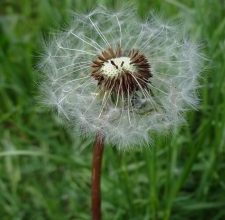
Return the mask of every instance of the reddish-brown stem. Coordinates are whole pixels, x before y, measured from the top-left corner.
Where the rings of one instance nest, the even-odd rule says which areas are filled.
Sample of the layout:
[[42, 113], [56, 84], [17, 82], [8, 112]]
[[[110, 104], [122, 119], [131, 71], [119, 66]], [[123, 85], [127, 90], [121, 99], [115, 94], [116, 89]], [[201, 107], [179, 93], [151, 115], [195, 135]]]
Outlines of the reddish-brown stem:
[[93, 152], [92, 172], [92, 220], [101, 220], [101, 176], [101, 166], [103, 153], [104, 147], [104, 139], [103, 135], [100, 132], [96, 134], [96, 135]]

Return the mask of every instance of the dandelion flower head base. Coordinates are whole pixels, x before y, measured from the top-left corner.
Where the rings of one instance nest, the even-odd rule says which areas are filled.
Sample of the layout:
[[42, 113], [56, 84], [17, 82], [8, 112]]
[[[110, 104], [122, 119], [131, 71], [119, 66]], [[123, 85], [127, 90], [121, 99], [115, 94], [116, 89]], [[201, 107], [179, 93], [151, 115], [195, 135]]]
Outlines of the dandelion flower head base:
[[137, 50], [133, 49], [126, 53], [122, 51], [120, 47], [114, 50], [111, 48], [109, 48], [101, 53], [101, 54], [97, 56], [97, 59], [93, 61], [92, 66], [92, 76], [97, 80], [99, 85], [103, 91], [109, 91], [113, 93], [122, 94], [127, 94], [136, 91], [141, 88], [146, 88], [146, 83], [149, 82], [149, 79], [152, 75], [150, 71], [150, 65], [146, 57]]

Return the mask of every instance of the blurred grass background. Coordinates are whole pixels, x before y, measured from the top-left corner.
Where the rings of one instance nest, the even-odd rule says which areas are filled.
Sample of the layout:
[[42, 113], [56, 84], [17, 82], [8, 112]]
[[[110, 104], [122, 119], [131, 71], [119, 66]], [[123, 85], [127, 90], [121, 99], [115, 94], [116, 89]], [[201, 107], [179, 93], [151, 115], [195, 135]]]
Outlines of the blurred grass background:
[[[51, 0], [0, 0], [0, 220], [85, 220], [90, 219], [90, 187], [91, 145], [93, 140], [88, 140], [77, 135], [72, 137], [62, 124], [57, 117], [39, 106], [36, 100], [38, 92], [38, 73], [35, 69], [41, 53], [42, 39], [69, 21], [71, 11], [86, 12], [99, 4], [112, 8], [119, 8], [122, 1], [116, 0], [67, 0], [63, 1]], [[140, 17], [144, 19], [151, 10], [155, 10], [171, 19], [181, 18], [190, 31], [190, 36], [204, 45], [204, 51], [209, 59], [206, 71], [202, 74], [200, 94], [202, 101], [199, 111], [188, 113], [189, 126], [184, 126], [171, 137], [158, 137], [154, 146], [141, 152], [133, 152], [121, 153], [109, 147], [105, 150], [102, 182], [103, 204], [103, 220], [155, 220], [159, 219], [168, 220], [204, 219], [217, 220], [225, 220], [225, 42], [225, 0], [185, 0], [181, 1], [171, 0], [132, 0], [138, 10]]]

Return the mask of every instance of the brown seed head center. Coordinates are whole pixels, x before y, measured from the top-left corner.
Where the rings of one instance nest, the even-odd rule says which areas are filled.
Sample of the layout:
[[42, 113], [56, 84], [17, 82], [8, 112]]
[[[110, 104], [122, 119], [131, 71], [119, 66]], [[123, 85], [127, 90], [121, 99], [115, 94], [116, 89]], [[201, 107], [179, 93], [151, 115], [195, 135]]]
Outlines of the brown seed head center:
[[121, 94], [125, 94], [125, 95], [146, 87], [150, 77], [152, 76], [150, 69], [150, 65], [146, 57], [137, 50], [132, 49], [127, 53], [122, 51], [120, 47], [119, 47], [114, 50], [111, 48], [109, 48], [101, 53], [101, 54], [97, 56], [96, 60], [93, 61], [92, 66], [92, 71], [91, 75], [98, 81], [98, 84], [103, 91], [109, 91], [113, 93]]

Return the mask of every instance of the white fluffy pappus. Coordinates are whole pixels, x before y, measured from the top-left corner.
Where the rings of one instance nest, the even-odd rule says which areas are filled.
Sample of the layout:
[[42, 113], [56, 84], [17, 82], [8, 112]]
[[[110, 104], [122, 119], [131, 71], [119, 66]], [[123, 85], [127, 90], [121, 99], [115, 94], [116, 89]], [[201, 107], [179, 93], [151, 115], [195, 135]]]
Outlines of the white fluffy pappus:
[[[198, 103], [197, 91], [199, 74], [202, 67], [202, 59], [198, 51], [198, 46], [187, 39], [183, 28], [179, 25], [167, 24], [153, 14], [146, 22], [140, 21], [133, 9], [113, 12], [101, 7], [85, 15], [75, 15], [71, 25], [64, 31], [56, 35], [46, 47], [44, 56], [39, 66], [45, 77], [41, 86], [46, 104], [56, 108], [60, 116], [64, 117], [75, 128], [79, 128], [84, 134], [93, 135], [100, 131], [104, 134], [106, 143], [111, 143], [121, 149], [125, 149], [135, 146], [144, 147], [151, 142], [151, 134], [158, 132], [162, 133], [181, 124], [184, 120], [182, 115], [185, 111], [196, 107]], [[148, 77], [142, 78], [141, 74], [147, 73]], [[121, 78], [122, 74], [131, 78]], [[113, 49], [111, 56], [109, 48]], [[97, 77], [92, 76], [97, 72]], [[140, 65], [136, 65], [137, 59]], [[131, 50], [135, 52], [129, 54]]]

